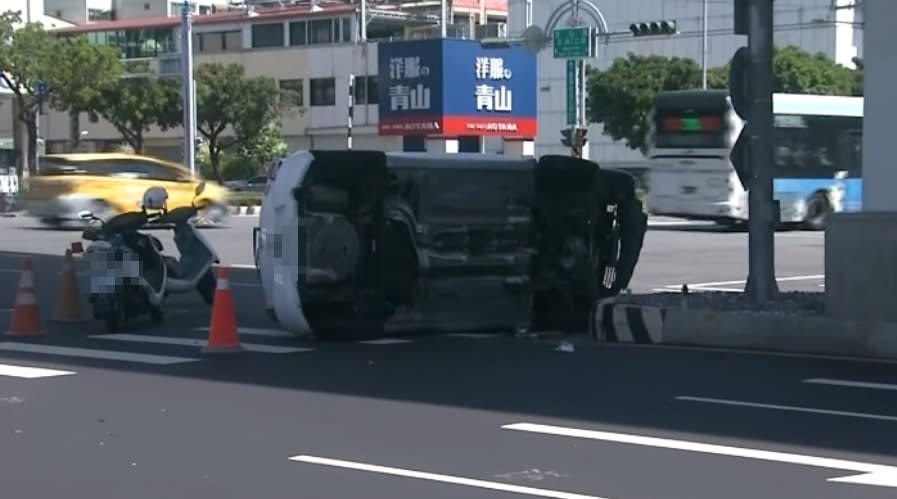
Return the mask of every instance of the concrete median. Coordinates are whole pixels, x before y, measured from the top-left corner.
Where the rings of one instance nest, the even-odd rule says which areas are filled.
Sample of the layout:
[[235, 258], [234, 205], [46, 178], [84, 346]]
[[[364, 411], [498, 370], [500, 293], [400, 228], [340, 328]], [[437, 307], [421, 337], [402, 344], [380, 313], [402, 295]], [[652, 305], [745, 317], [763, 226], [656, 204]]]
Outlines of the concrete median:
[[884, 358], [897, 358], [897, 323], [858, 321], [833, 318], [822, 315], [792, 314], [744, 310], [720, 311], [710, 309], [663, 307], [618, 302], [615, 298], [596, 303], [589, 327], [590, 336], [599, 342], [614, 343], [655, 344], [749, 349], [782, 352]]

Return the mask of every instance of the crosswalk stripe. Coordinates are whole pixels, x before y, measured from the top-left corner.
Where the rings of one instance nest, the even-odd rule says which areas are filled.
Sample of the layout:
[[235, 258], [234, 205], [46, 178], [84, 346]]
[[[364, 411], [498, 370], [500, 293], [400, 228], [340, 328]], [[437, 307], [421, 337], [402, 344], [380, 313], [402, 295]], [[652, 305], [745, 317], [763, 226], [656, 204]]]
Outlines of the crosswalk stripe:
[[375, 345], [402, 344], [403, 343], [411, 343], [411, 340], [392, 338], [382, 338], [378, 339], [358, 341], [358, 343], [364, 344]]
[[[297, 338], [301, 336], [283, 330], [259, 328], [239, 327], [238, 330], [238, 334], [243, 335], [268, 337], [279, 338]], [[202, 327], [198, 328], [194, 328], [194, 331], [207, 333], [209, 331], [209, 327]]]
[[114, 351], [69, 347], [28, 343], [2, 342], [0, 346], [0, 350], [4, 351], [75, 357], [120, 361], [156, 365], [167, 365], [200, 361], [201, 359], [181, 357], [134, 353], [135, 352]]
[[[94, 335], [89, 338], [98, 339], [143, 343], [165, 344], [170, 345], [203, 347], [207, 344], [202, 340], [190, 338], [183, 338], [130, 334], [109, 334], [105, 335]], [[247, 351], [262, 353], [279, 354], [305, 352], [310, 351], [313, 349], [242, 343], [242, 347]]]
[[4, 364], [0, 364], [0, 376], [32, 379], [58, 376], [73, 375], [77, 373], [76, 372], [25, 366], [12, 365]]

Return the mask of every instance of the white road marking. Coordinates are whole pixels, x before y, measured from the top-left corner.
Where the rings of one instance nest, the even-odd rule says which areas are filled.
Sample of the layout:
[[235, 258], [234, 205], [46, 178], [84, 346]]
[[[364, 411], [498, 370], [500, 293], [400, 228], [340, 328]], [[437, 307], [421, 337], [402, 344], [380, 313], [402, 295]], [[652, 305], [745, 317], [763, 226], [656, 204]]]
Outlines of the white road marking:
[[32, 379], [59, 376], [72, 375], [76, 374], [75, 372], [25, 366], [21, 366], [4, 364], [0, 364], [0, 376], [4, 376], [20, 378]]
[[[690, 287], [713, 287], [746, 284], [746, 280], [734, 280], [730, 281], [722, 281], [698, 283], [686, 283]], [[804, 275], [784, 277], [777, 277], [776, 280], [780, 282], [800, 281], [807, 280], [813, 280], [824, 279], [826, 275], [822, 274], [823, 275]], [[675, 285], [681, 287], [681, 285]]]
[[[267, 337], [280, 338], [299, 338], [300, 336], [286, 331], [274, 329], [256, 328], [250, 328], [238, 327], [238, 334], [243, 335]], [[201, 328], [194, 328], [194, 331], [203, 332], [208, 332], [210, 327], [203, 327]]]
[[358, 341], [357, 343], [367, 344], [372, 345], [383, 345], [394, 344], [411, 343], [411, 340], [404, 339], [390, 338], [379, 338], [381, 339]]
[[398, 468], [306, 455], [299, 455], [288, 458], [293, 461], [367, 472], [411, 478], [498, 491], [541, 497], [560, 499], [607, 499], [602, 497], [508, 484], [461, 477]]
[[[703, 291], [738, 292], [743, 292], [744, 288], [733, 288], [728, 286], [741, 285], [745, 285], [747, 280], [722, 281], [698, 283], [682, 283], [687, 285], [690, 290]], [[824, 279], [826, 275], [807, 275], [803, 276], [796, 276], [782, 277], [775, 279], [780, 282], [802, 281]], [[655, 289], [654, 292], [673, 291], [680, 291], [683, 284], [671, 284], [659, 289]], [[821, 283], [820, 288], [825, 286]]]
[[708, 352], [742, 355], [777, 357], [804, 359], [813, 359], [870, 364], [897, 364], [897, 360], [890, 359], [819, 354], [782, 352], [720, 347], [710, 347], [683, 345], [645, 344], [617, 343], [601, 343], [602, 348], [637, 349], [647, 349], [681, 351]]
[[109, 360], [157, 365], [167, 365], [199, 361], [201, 359], [180, 357], [145, 354], [130, 352], [98, 350], [27, 343], [2, 342], [0, 346], [0, 350], [5, 351], [75, 357]]
[[897, 422], [897, 416], [891, 416], [875, 414], [843, 411], [832, 410], [804, 407], [790, 406], [749, 402], [732, 400], [687, 396], [675, 396], [676, 400], [706, 403], [777, 410], [792, 412], [800, 412], [816, 414], [870, 419], [886, 421]]
[[897, 467], [863, 462], [745, 448], [628, 434], [606, 432], [529, 423], [517, 423], [501, 426], [505, 429], [625, 444], [718, 455], [730, 457], [751, 459], [863, 473], [858, 475], [827, 479], [827, 481], [893, 487], [897, 487]]
[[[142, 343], [165, 344], [170, 345], [203, 347], [207, 344], [205, 340], [189, 338], [182, 338], [133, 334], [108, 334], [88, 336], [92, 339], [99, 339]], [[293, 353], [311, 351], [311, 349], [242, 343], [242, 347], [247, 351], [262, 353], [278, 354]]]
[[897, 384], [891, 384], [843, 380], [820, 378], [804, 379], [803, 383], [816, 384], [820, 384], [837, 386], [886, 390], [897, 390]]

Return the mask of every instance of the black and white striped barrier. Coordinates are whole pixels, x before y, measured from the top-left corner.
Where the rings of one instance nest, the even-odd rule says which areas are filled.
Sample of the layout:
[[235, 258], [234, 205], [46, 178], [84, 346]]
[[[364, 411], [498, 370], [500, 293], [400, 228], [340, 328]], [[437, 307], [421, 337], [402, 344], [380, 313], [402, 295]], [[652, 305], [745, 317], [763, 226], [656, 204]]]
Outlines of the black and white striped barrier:
[[229, 206], [229, 213], [232, 215], [257, 215], [261, 210], [261, 205], [237, 206]]
[[617, 303], [611, 298], [599, 301], [595, 304], [589, 326], [589, 335], [594, 339], [601, 342], [616, 343], [658, 344], [663, 342], [663, 335], [664, 323], [667, 313], [666, 309], [658, 307]]

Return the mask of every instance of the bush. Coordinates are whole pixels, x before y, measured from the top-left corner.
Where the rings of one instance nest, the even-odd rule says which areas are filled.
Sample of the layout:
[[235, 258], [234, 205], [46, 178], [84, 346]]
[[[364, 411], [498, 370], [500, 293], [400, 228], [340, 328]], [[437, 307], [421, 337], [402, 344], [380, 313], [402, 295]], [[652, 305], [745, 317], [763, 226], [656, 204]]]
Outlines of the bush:
[[227, 204], [237, 206], [244, 206], [261, 205], [264, 193], [260, 192], [246, 191], [230, 192], [227, 199]]

